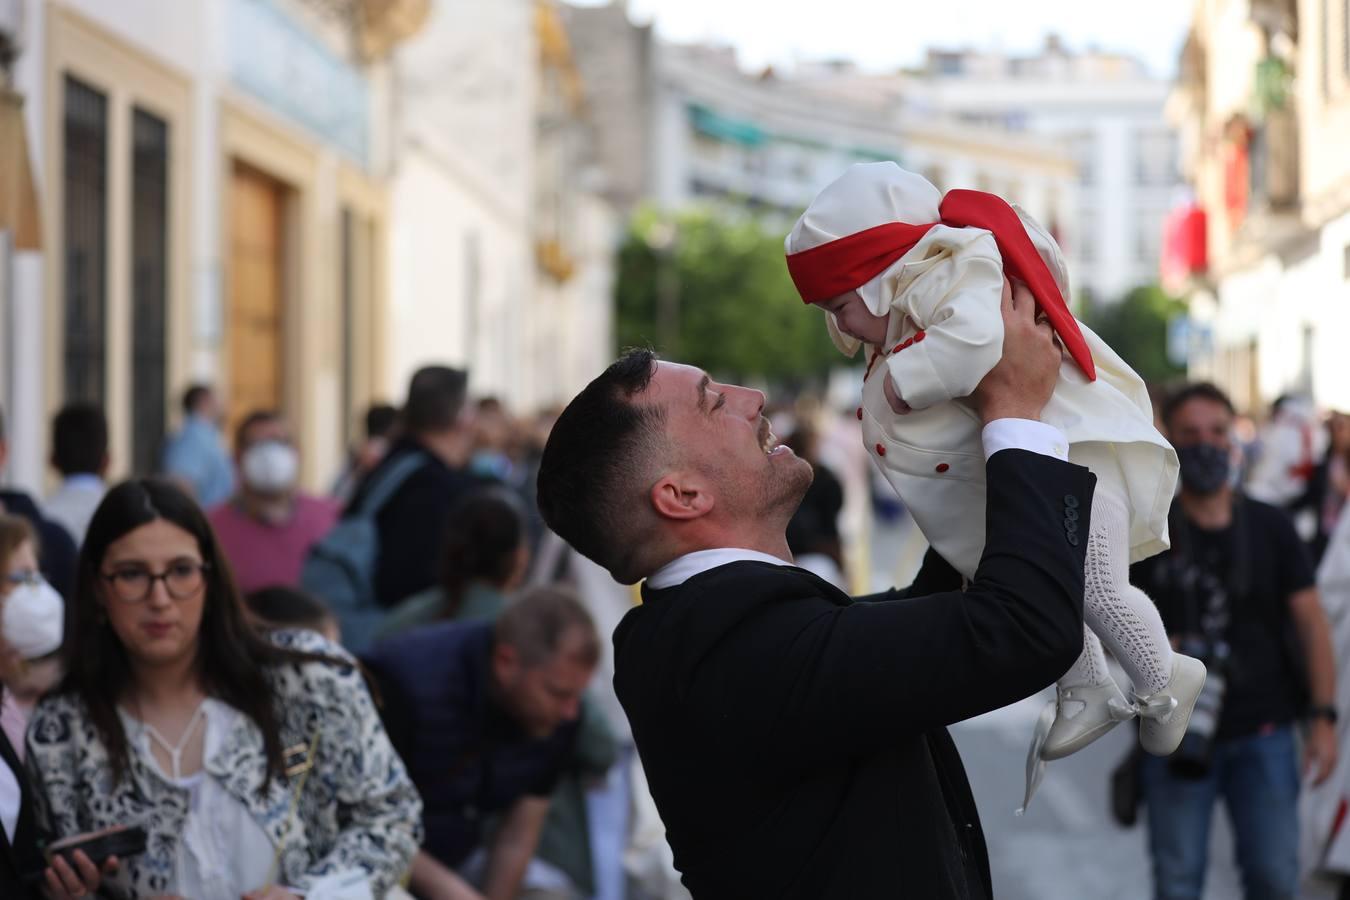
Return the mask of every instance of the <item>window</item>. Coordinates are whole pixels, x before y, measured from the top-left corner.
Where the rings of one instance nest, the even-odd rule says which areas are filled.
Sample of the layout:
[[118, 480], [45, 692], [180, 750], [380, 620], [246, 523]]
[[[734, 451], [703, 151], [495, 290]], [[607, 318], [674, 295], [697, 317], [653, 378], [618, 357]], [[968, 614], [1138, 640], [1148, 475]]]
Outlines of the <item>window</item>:
[[131, 265], [132, 345], [132, 465], [135, 473], [147, 474], [156, 471], [164, 434], [167, 409], [165, 375], [167, 365], [166, 338], [167, 319], [168, 203], [169, 128], [163, 120], [137, 107], [133, 112]]
[[64, 401], [85, 401], [106, 406], [105, 359], [105, 328], [107, 313], [106, 262], [107, 258], [108, 160], [108, 101], [106, 95], [67, 75], [64, 81], [63, 159], [64, 299]]

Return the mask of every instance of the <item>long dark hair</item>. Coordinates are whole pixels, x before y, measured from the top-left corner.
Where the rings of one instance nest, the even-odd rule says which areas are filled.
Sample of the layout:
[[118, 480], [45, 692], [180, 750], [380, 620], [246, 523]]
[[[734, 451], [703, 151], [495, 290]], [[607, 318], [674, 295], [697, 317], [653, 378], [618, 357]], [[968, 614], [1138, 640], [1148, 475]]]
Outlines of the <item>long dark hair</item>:
[[274, 692], [264, 673], [266, 666], [327, 659], [318, 655], [293, 653], [266, 641], [250, 622], [227, 561], [200, 507], [179, 488], [165, 480], [129, 480], [110, 490], [94, 513], [80, 554], [74, 598], [64, 650], [67, 674], [59, 690], [79, 697], [107, 749], [116, 778], [122, 779], [128, 767], [127, 739], [117, 708], [133, 675], [127, 653], [100, 606], [98, 590], [107, 547], [129, 533], [158, 519], [169, 522], [194, 536], [206, 567], [203, 612], [197, 643], [196, 671], [205, 692], [246, 714], [262, 732], [270, 780], [283, 770], [283, 751]]
[[524, 521], [517, 502], [498, 491], [485, 490], [470, 495], [450, 513], [441, 558], [442, 586], [446, 599], [443, 618], [452, 618], [458, 613], [469, 585], [475, 581], [486, 581], [496, 586], [504, 585], [516, 566], [517, 553], [524, 539]]

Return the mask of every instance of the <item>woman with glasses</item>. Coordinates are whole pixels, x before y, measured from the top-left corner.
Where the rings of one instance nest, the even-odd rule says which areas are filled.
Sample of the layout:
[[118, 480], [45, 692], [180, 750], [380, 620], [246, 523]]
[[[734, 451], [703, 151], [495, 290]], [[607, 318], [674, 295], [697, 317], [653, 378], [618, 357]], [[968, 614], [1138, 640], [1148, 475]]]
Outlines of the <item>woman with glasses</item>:
[[115, 826], [141, 826], [148, 834], [147, 851], [124, 860], [103, 887], [117, 897], [264, 898], [351, 896], [352, 885], [364, 885], [380, 898], [402, 877], [420, 841], [420, 800], [383, 730], [361, 677], [344, 651], [309, 631], [274, 632], [265, 638], [250, 624], [224, 558], [200, 509], [178, 488], [160, 481], [128, 481], [109, 492], [91, 521], [79, 563], [71, 633], [65, 649], [69, 672], [59, 691], [39, 704], [28, 731], [29, 765], [39, 789], [39, 816], [53, 837], [62, 838]]

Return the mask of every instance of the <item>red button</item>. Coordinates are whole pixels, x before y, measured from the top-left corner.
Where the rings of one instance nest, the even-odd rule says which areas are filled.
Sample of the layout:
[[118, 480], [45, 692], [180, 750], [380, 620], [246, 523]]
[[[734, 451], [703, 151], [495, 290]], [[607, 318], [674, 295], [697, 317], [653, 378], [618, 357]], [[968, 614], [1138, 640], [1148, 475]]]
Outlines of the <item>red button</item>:
[[901, 349], [905, 349], [911, 346], [915, 342], [912, 338], [906, 340], [900, 345]]
[[926, 335], [925, 331], [920, 330], [913, 336], [912, 341], [916, 343], [921, 341], [925, 339]]
[[905, 343], [898, 343], [892, 350], [891, 352], [894, 353], [898, 352], [908, 345]]
[[949, 470], [950, 466], [946, 463], [940, 463], [935, 467], [935, 471], [939, 473], [944, 473]]
[[883, 444], [877, 443], [875, 448], [878, 455], [881, 456], [886, 456], [886, 449]]
[[863, 418], [863, 407], [858, 407], [856, 411], [857, 418], [861, 421]]

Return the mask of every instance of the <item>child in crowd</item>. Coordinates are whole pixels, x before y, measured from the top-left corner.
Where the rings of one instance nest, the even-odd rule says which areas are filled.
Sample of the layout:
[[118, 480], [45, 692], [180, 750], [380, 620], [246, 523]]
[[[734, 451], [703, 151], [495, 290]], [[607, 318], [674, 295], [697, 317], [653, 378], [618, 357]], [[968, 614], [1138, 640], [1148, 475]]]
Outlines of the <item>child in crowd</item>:
[[[1167, 518], [1179, 469], [1175, 452], [1153, 426], [1151, 405], [1143, 382], [1107, 345], [1074, 319], [1065, 304], [1069, 280], [1057, 243], [1037, 222], [994, 195], [971, 191], [940, 192], [923, 178], [887, 162], [855, 165], [816, 197], [785, 240], [789, 271], [804, 301], [824, 309], [831, 339], [848, 356], [866, 344], [869, 359], [859, 414], [866, 446], [935, 549], [966, 578], [973, 580], [984, 546], [985, 456], [980, 418], [965, 401], [1001, 357], [1003, 337], [1001, 306], [1013, 279], [1027, 286], [1067, 352], [1055, 392], [1042, 415], [1043, 423], [1016, 423], [1048, 450], [1090, 469], [1098, 476], [1087, 535], [1079, 533], [1077, 508], [1064, 508], [1066, 539], [1087, 541], [1084, 650], [1078, 662], [1059, 680], [1053, 724], [1039, 730], [1028, 767], [1072, 754], [1134, 714], [1141, 716], [1140, 743], [1147, 752], [1167, 756], [1179, 745], [1206, 674], [1202, 662], [1174, 651], [1152, 600], [1128, 582], [1128, 566], [1167, 547]], [[1106, 669], [1103, 642], [1133, 682], [1134, 701], [1127, 702]]]
[[279, 585], [254, 590], [245, 595], [245, 604], [250, 612], [268, 629], [302, 629], [315, 632], [334, 644], [340, 644], [340, 630], [339, 623], [324, 603], [317, 597], [301, 589]]

